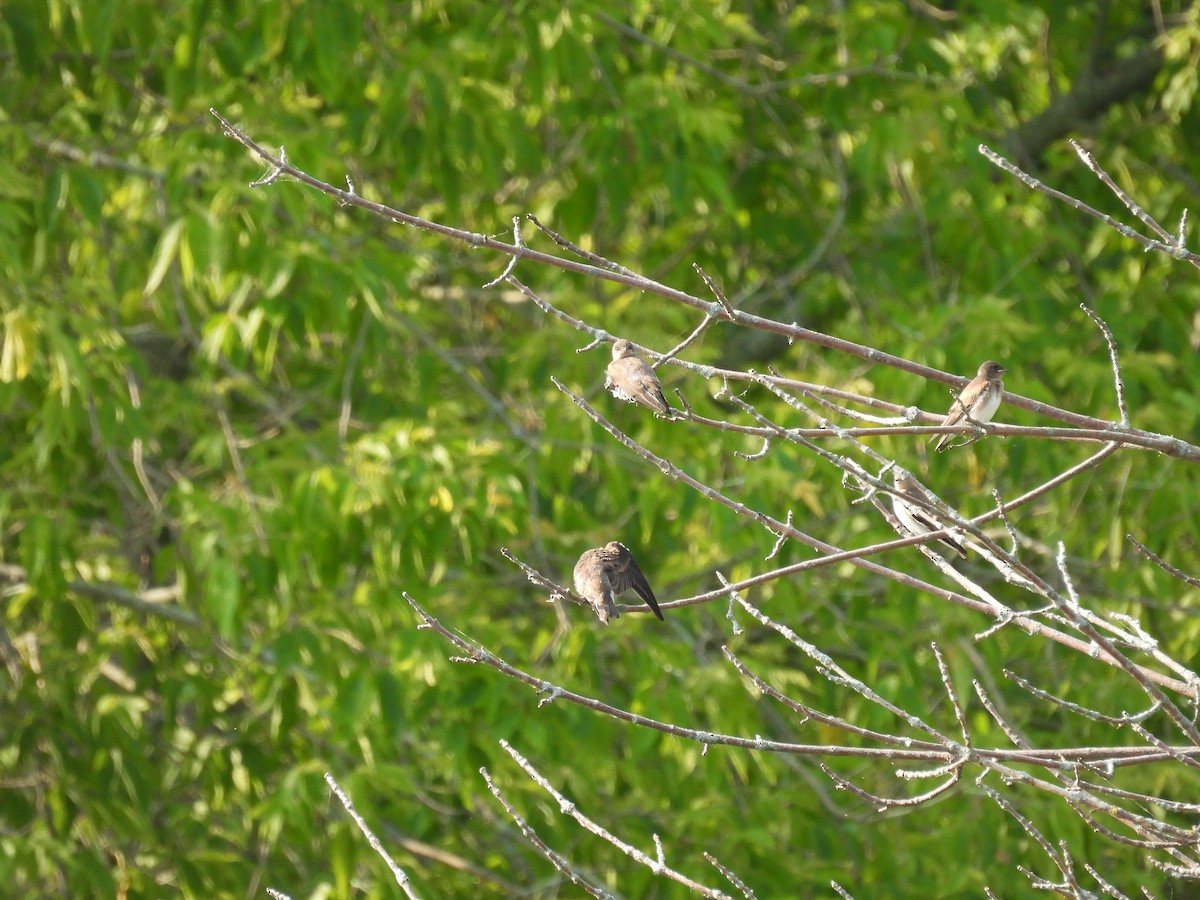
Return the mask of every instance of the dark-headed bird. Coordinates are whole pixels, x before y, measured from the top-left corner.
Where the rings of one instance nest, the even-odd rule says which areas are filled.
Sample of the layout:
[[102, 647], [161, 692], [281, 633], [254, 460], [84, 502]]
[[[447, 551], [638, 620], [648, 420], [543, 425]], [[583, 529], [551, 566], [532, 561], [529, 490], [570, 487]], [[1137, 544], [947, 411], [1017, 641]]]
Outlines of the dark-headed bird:
[[612, 541], [601, 547], [587, 550], [580, 557], [575, 566], [573, 575], [575, 591], [590, 604], [600, 620], [607, 624], [610, 618], [618, 618], [620, 614], [614, 601], [617, 596], [632, 588], [661, 621], [663, 616], [653, 593], [644, 575], [628, 549], [619, 542]]
[[612, 360], [606, 368], [605, 388], [616, 398], [630, 402], [638, 403], [649, 408], [659, 415], [670, 416], [673, 411], [666, 401], [658, 378], [654, 370], [636, 351], [630, 341], [621, 338], [612, 345]]
[[[980, 365], [976, 377], [968, 383], [954, 401], [942, 425], [955, 425], [967, 419], [972, 422], [981, 424], [990, 421], [1000, 405], [1003, 391], [1003, 376], [1008, 370], [998, 363], [989, 360]], [[937, 440], [935, 448], [939, 452], [944, 450], [960, 435], [952, 434], [934, 435]]]
[[[940, 522], [933, 511], [907, 501], [906, 497], [922, 500], [933, 505], [933, 499], [923, 487], [910, 476], [897, 470], [894, 483], [898, 493], [892, 496], [892, 506], [895, 516], [908, 532], [915, 536], [943, 530], [948, 524]], [[966, 558], [966, 548], [957, 540], [947, 535], [939, 538], [936, 542], [956, 555]]]

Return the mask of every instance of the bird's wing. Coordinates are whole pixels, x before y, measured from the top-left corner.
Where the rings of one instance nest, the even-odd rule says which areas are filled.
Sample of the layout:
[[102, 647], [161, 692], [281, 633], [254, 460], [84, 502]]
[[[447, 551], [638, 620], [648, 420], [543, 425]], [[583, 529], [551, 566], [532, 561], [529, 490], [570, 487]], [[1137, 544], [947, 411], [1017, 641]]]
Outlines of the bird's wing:
[[[968, 413], [970, 413], [978, 400], [981, 393], [986, 387], [986, 382], [971, 381], [954, 400], [950, 409], [941, 425], [954, 425], [960, 423]], [[959, 435], [947, 434], [932, 436], [931, 441], [936, 440], [935, 450], [940, 452], [949, 444], [956, 439]]]
[[619, 594], [631, 588], [648, 605], [660, 620], [664, 619], [654, 594], [647, 580], [629, 550], [622, 545], [618, 545], [619, 549], [609, 568], [609, 577], [615, 593]]
[[[896, 483], [899, 494], [893, 497], [893, 509], [906, 527], [912, 530], [911, 526], [904, 519], [903, 513], [909, 517], [914, 525], [922, 529], [924, 533], [943, 530], [949, 524], [938, 520], [932, 512], [917, 505], [909, 500], [934, 504], [934, 499], [925, 488], [919, 485], [913, 479], [904, 484]], [[967, 556], [965, 548], [959, 541], [948, 535], [937, 538], [937, 542], [945, 545], [963, 558]]]
[[986, 383], [981, 384], [973, 381], [967, 385], [954, 401], [948, 414], [943, 424], [948, 425], [958, 423], [971, 411], [985, 387]]
[[606, 387], [615, 394], [623, 399], [639, 402], [657, 412], [667, 413], [671, 410], [662, 393], [658, 379], [652, 368], [642, 359], [635, 357], [626, 357], [612, 362], [607, 370]]
[[[940, 531], [948, 526], [944, 523], [939, 522], [924, 510], [908, 503], [907, 507], [912, 519], [929, 532]], [[945, 544], [961, 556], [965, 558], [967, 554], [964, 546], [949, 535], [945, 535], [939, 538], [937, 542]]]
[[653, 371], [649, 370], [641, 375], [639, 379], [639, 385], [648, 405], [658, 412], [666, 414], [672, 410], [665, 398], [659, 381]]

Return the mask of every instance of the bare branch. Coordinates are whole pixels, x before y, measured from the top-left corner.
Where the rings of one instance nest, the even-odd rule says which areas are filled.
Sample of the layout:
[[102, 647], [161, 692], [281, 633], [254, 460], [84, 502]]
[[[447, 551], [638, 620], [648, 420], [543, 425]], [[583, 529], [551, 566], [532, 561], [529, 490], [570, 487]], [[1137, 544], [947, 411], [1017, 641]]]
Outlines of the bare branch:
[[486, 768], [481, 768], [480, 772], [491, 792], [516, 824], [526, 838], [549, 862], [573, 884], [579, 887], [592, 896], [609, 900], [618, 900], [615, 896], [588, 881], [569, 864], [567, 860], [548, 846], [508, 800], [494, 782]]
[[869, 803], [880, 813], [893, 808], [915, 807], [929, 802], [955, 786], [961, 778], [961, 763], [954, 763], [952, 774], [943, 782], [926, 793], [906, 798], [885, 798], [871, 793], [855, 785], [835, 772], [827, 764], [819, 763], [822, 772], [834, 782], [838, 788], [854, 794]]
[[1200, 587], [1200, 579], [1187, 574], [1165, 562], [1162, 558], [1155, 554], [1127, 533], [1126, 538], [1145, 557], [1169, 574], [1194, 587]]
[[[1069, 138], [1069, 143], [1087, 168], [1107, 187], [1111, 190], [1132, 213], [1165, 241], [1172, 241], [1175, 237], [1157, 222], [1123, 190], [1114, 181], [1099, 164], [1092, 153], [1085, 148], [1077, 141]], [[1177, 249], [1183, 250], [1182, 243], [1177, 243]]]
[[1142, 244], [1146, 250], [1155, 250], [1165, 253], [1171, 257], [1200, 267], [1200, 255], [1189, 252], [1175, 244], [1174, 238], [1167, 234], [1167, 241], [1157, 241], [1147, 237], [1077, 199], [1047, 186], [1031, 175], [1023, 171], [981, 143], [978, 149], [981, 154], [996, 166], [1016, 177], [1031, 189], [1043, 193], [1103, 222], [1124, 237]]
[[329, 787], [366, 839], [371, 847], [385, 862], [404, 894], [411, 900], [419, 900], [408, 876], [395, 862], [369, 827], [355, 809], [350, 799], [330, 773], [325, 773], [324, 778]]
[[[220, 122], [225, 134], [243, 145], [272, 168], [272, 180], [283, 174], [332, 197], [340, 203], [366, 210], [387, 219], [461, 242], [471, 247], [490, 250], [593, 278], [617, 283], [697, 309], [714, 318], [729, 320], [746, 327], [781, 335], [789, 340], [812, 344], [876, 364], [887, 365], [930, 380], [961, 387], [965, 379], [851, 341], [733, 309], [733, 319], [720, 303], [706, 301], [643, 276], [582, 263], [497, 240], [489, 236], [437, 223], [364, 198], [359, 194], [337, 188], [312, 176], [288, 162], [283, 154], [272, 154], [212, 108], [209, 112]], [[1006, 392], [1004, 399], [1006, 404], [1080, 427], [1105, 429], [1105, 422]], [[1170, 436], [1145, 434], [1149, 450], [1200, 463], [1200, 447]]]
[[[483, 289], [489, 289], [506, 280], [511, 274], [519, 257], [513, 254], [501, 274], [483, 285]], [[524, 243], [521, 232], [520, 225], [521, 220], [519, 216], [513, 216], [512, 221], [514, 242], [514, 246], [520, 248], [524, 248]]]
[[[1101, 635], [1080, 611], [1078, 598], [1066, 564], [1065, 545], [1059, 544], [1058, 564], [1068, 590], [1068, 597], [1065, 601], [1054, 593], [1053, 598], [1061, 611], [1065, 612], [1074, 625], [1100, 648], [1136, 681], [1155, 703], [1160, 704], [1162, 708], [1194, 745], [1200, 747], [1200, 733], [1195, 725], [1151, 680], [1146, 678], [1143, 670], [1129, 660], [1115, 648], [1109, 640]], [[1193, 695], [1193, 701], [1198, 699]]]
[[694, 263], [693, 268], [700, 276], [704, 283], [714, 295], [724, 311], [728, 320], [735, 320], [737, 315], [723, 292], [699, 265]]
[[1135, 714], [1123, 713], [1118, 716], [1109, 715], [1066, 700], [1033, 685], [1028, 681], [1010, 670], [1005, 669], [1004, 674], [1020, 687], [1043, 701], [1059, 706], [1074, 713], [1099, 722], [1103, 722], [1119, 727], [1135, 723], [1140, 723], [1159, 710], [1159, 706], [1155, 704], [1143, 711]]
[[960, 734], [964, 747], [971, 748], [970, 732], [966, 720], [963, 708], [954, 689], [949, 670], [941, 651], [936, 643], [932, 643], [931, 646], [937, 662], [940, 676], [960, 729]]
[[562, 248], [597, 266], [633, 277], [637, 277], [636, 273], [613, 261], [607, 259], [599, 255], [583, 249], [565, 238], [542, 223], [532, 214], [527, 213], [526, 218]]
[[736, 888], [742, 892], [746, 900], [755, 900], [756, 896], [752, 890], [734, 873], [715, 858], [712, 854], [705, 852], [703, 857], [720, 871]]
[[1107, 324], [1092, 310], [1084, 304], [1080, 304], [1080, 308], [1093, 320], [1100, 329], [1109, 349], [1115, 384], [1115, 390], [1120, 416], [1120, 425], [1125, 428], [1130, 427], [1130, 419], [1126, 403], [1124, 385], [1119, 359], [1114, 337]]
[[543, 776], [519, 753], [506, 740], [500, 740], [500, 745], [526, 773], [530, 779], [552, 797], [558, 804], [560, 812], [573, 818], [585, 829], [600, 837], [636, 861], [644, 865], [657, 875], [664, 876], [681, 884], [702, 896], [719, 900], [732, 900], [730, 896], [714, 888], [708, 887], [667, 866], [661, 859], [654, 859], [624, 841], [585, 815]]

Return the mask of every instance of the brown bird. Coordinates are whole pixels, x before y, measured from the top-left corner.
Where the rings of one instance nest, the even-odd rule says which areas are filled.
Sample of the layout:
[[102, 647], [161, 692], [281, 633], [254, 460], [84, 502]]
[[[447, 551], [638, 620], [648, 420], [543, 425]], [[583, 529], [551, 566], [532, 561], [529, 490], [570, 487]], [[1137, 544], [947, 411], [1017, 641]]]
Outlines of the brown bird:
[[630, 341], [621, 338], [612, 345], [612, 360], [606, 368], [605, 388], [616, 398], [646, 406], [659, 415], [670, 416], [673, 411], [666, 401], [658, 378], [654, 370], [635, 350]]
[[[894, 484], [899, 494], [892, 495], [892, 506], [894, 514], [907, 531], [914, 535], [923, 535], [942, 530], [948, 523], [939, 522], [934, 512], [918, 505], [907, 502], [904, 497], [915, 498], [933, 504], [933, 498], [915, 479], [896, 470]], [[966, 557], [966, 549], [962, 543], [947, 535], [939, 538], [936, 542], [960, 557]]]
[[[976, 377], [968, 383], [956, 398], [941, 425], [955, 425], [967, 419], [975, 423], [985, 423], [991, 420], [1000, 405], [1003, 391], [1003, 375], [1007, 372], [1006, 368], [995, 362], [989, 360], [980, 365]], [[937, 441], [935, 449], [940, 452], [959, 436], [954, 434], [934, 435]]]
[[589, 603], [600, 620], [607, 624], [610, 618], [618, 618], [620, 614], [614, 601], [615, 597], [632, 588], [661, 621], [663, 616], [648, 582], [629, 550], [619, 542], [611, 541], [602, 547], [587, 550], [581, 555], [574, 568], [573, 576], [575, 591]]

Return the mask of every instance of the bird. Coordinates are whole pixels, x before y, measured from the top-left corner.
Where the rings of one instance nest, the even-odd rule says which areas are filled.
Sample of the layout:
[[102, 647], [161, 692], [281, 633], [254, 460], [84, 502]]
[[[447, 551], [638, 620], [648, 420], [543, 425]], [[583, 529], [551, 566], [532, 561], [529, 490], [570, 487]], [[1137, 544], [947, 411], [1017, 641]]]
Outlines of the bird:
[[602, 547], [587, 550], [579, 558], [574, 568], [573, 576], [575, 591], [589, 603], [601, 621], [607, 625], [610, 618], [618, 618], [620, 614], [614, 601], [615, 597], [632, 588], [660, 620], [664, 619], [654, 594], [643, 573], [629, 550], [622, 544], [616, 541], [610, 541]]
[[[915, 479], [897, 469], [895, 473], [894, 485], [898, 493], [892, 495], [892, 506], [895, 516], [908, 532], [914, 535], [923, 535], [946, 528], [946, 523], [939, 522], [933, 511], [907, 501], [905, 497], [918, 499], [933, 504], [933, 498]], [[966, 548], [957, 540], [947, 535], [940, 538], [935, 541], [961, 558], [966, 558]]]
[[[974, 379], [968, 383], [955, 399], [950, 410], [941, 424], [945, 426], [958, 424], [966, 418], [975, 423], [981, 424], [990, 421], [1000, 405], [1003, 391], [1003, 376], [1008, 370], [997, 362], [989, 360], [981, 364]], [[945, 450], [958, 435], [954, 434], [933, 435], [937, 442], [935, 449], [939, 452]]]
[[664, 397], [658, 377], [653, 369], [635, 350], [631, 342], [621, 338], [612, 345], [612, 360], [606, 368], [605, 387], [615, 398], [641, 404], [649, 408], [659, 415], [670, 416], [673, 412]]

